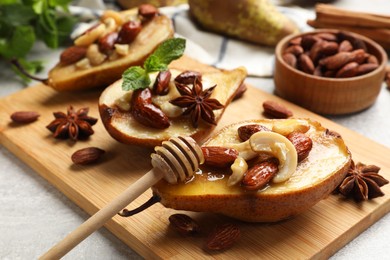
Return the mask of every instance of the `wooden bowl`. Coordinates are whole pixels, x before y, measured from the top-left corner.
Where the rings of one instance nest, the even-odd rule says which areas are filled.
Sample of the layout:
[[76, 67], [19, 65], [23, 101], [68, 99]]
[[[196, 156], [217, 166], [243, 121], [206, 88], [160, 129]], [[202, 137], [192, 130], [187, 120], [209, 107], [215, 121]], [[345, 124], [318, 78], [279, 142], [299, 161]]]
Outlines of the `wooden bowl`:
[[362, 39], [366, 43], [368, 53], [373, 55], [378, 59], [379, 67], [373, 71], [366, 74], [349, 78], [330, 78], [311, 75], [294, 68], [288, 64], [283, 60], [282, 55], [290, 40], [296, 37], [311, 34], [316, 34], [322, 32], [327, 32], [336, 33], [341, 31], [328, 29], [322, 29], [300, 34], [290, 35], [281, 40], [276, 47], [275, 54], [275, 69], [274, 73], [275, 93], [281, 97], [317, 113], [333, 115], [357, 112], [369, 107], [374, 103], [380, 91], [384, 78], [387, 61], [387, 54], [381, 46], [372, 40], [364, 36], [347, 32], [356, 38]]

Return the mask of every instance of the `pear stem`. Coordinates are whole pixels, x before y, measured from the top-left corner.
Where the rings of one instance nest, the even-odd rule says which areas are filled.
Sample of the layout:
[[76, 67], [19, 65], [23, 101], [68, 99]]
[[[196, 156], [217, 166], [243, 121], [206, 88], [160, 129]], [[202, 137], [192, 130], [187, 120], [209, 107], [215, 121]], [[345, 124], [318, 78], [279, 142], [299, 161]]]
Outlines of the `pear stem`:
[[15, 66], [16, 69], [24, 75], [29, 78], [33, 80], [39, 81], [45, 84], [47, 84], [46, 83], [48, 79], [46, 78], [47, 79], [37, 77], [28, 73], [16, 58], [14, 58], [10, 60], [10, 63]]
[[161, 197], [157, 195], [153, 195], [150, 199], [138, 207], [132, 210], [123, 209], [121, 213], [120, 211], [118, 214], [123, 217], [129, 217], [139, 213], [145, 210], [155, 204], [161, 201]]

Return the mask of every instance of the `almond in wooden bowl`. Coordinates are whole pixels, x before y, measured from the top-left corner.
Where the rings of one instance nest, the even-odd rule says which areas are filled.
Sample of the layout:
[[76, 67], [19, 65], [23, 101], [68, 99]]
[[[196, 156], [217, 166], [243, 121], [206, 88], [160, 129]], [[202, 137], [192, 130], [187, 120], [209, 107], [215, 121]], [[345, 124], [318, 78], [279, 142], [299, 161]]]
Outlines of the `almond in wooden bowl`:
[[[317, 122], [306, 119], [265, 119], [240, 122], [225, 127], [204, 143], [203, 150], [209, 147], [209, 153], [205, 153], [205, 163], [192, 179], [177, 185], [170, 185], [162, 180], [153, 187], [153, 193], [161, 198], [161, 203], [166, 207], [183, 210], [218, 213], [249, 222], [274, 222], [290, 218], [305, 211], [330, 194], [341, 182], [346, 174], [351, 162], [351, 155], [342, 138], [338, 135], [326, 129]], [[246, 141], [241, 140], [239, 132], [244, 127], [258, 130]], [[235, 161], [230, 160], [231, 167], [225, 167], [226, 160], [221, 160], [224, 154], [229, 154], [229, 158], [234, 156], [232, 149], [238, 151]], [[214, 165], [208, 165], [208, 159], [215, 163], [219, 161], [223, 162], [219, 168]], [[290, 132], [283, 131], [290, 128]]]
[[[245, 68], [241, 67], [231, 70], [219, 70], [200, 63], [187, 57], [183, 57], [171, 64], [168, 75], [154, 73], [151, 77], [152, 85], [144, 90], [126, 91], [122, 90], [122, 79], [117, 81], [105, 89], [99, 98], [99, 109], [103, 124], [110, 135], [121, 143], [152, 147], [159, 145], [174, 136], [190, 136], [198, 141], [204, 140], [213, 130], [237, 91], [242, 84], [247, 74]], [[189, 102], [187, 106], [184, 102], [172, 103], [176, 98], [183, 98], [186, 91], [194, 93], [194, 79], [196, 75], [202, 86], [202, 91], [198, 91], [200, 96], [185, 97]], [[199, 103], [209, 102], [204, 106], [210, 108], [206, 111], [200, 110], [197, 117], [195, 111], [188, 109]], [[184, 90], [178, 90], [180, 85], [186, 85]], [[179, 103], [185, 105], [181, 107]]]
[[364, 36], [349, 32], [327, 29], [323, 29], [286, 37], [278, 43], [275, 52], [276, 56], [274, 78], [276, 94], [316, 113], [337, 115], [357, 112], [369, 107], [374, 103], [380, 91], [384, 76], [387, 59], [386, 53], [381, 46]]

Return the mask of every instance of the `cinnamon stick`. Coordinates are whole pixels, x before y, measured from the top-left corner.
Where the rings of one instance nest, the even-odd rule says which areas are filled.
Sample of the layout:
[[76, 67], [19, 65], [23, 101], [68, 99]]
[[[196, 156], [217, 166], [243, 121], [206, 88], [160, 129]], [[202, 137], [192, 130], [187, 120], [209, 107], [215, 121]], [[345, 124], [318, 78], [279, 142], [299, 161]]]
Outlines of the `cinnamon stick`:
[[307, 24], [315, 28], [322, 28], [335, 29], [353, 32], [359, 34], [363, 35], [373, 40], [379, 44], [384, 48], [386, 49], [390, 49], [390, 29], [374, 28], [356, 27], [343, 25], [336, 23], [334, 23], [338, 21], [333, 21], [333, 23], [329, 23], [316, 20], [309, 20], [308, 19]]
[[324, 4], [318, 4], [315, 6], [316, 16], [316, 20], [323, 23], [336, 23], [342, 25], [358, 27], [381, 28], [386, 29], [390, 29], [390, 16], [381, 15], [362, 12], [356, 12], [338, 8], [330, 5]]

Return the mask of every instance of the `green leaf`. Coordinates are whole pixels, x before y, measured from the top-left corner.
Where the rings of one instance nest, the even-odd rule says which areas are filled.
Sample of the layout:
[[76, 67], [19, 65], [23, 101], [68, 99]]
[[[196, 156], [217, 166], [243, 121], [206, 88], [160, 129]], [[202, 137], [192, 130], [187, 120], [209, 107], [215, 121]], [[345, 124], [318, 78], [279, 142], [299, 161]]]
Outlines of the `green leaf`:
[[36, 18], [36, 15], [34, 11], [31, 7], [32, 6], [27, 6], [20, 4], [12, 4], [8, 5], [0, 6], [0, 21], [1, 21], [11, 26], [16, 26], [14, 27], [25, 25], [29, 25], [32, 20]]
[[63, 10], [68, 11], [68, 5], [73, 1], [71, 0], [49, 0], [49, 4], [51, 7], [55, 7], [57, 6], [62, 8]]
[[167, 70], [168, 66], [168, 64], [161, 62], [161, 61], [158, 56], [156, 56], [152, 54], [152, 55], [148, 57], [145, 63], [145, 68], [147, 72], [153, 72]]
[[170, 62], [181, 57], [183, 55], [185, 47], [185, 39], [177, 38], [172, 38], [174, 39], [169, 39], [160, 44], [153, 54], [148, 57], [144, 63], [144, 69], [139, 66], [131, 67], [124, 72], [122, 76], [123, 79], [122, 88], [125, 91], [138, 89], [145, 88], [149, 86], [151, 82], [149, 75], [150, 72], [162, 71], [167, 70]]
[[0, 41], [0, 55], [4, 57], [9, 59], [14, 58], [21, 58], [25, 57], [32, 47], [35, 41], [35, 36], [33, 28], [30, 26], [20, 26], [15, 28], [13, 33], [11, 37], [8, 41]]
[[39, 17], [38, 23], [36, 27], [36, 32], [39, 39], [43, 40], [48, 47], [53, 48], [58, 48], [59, 44], [58, 33], [58, 31], [55, 18], [55, 14], [53, 10], [45, 10]]
[[69, 16], [65, 16], [58, 18], [56, 21], [58, 33], [58, 41], [60, 45], [70, 39], [69, 35], [70, 35], [77, 21], [75, 17]]
[[144, 66], [147, 71], [149, 71], [149, 68], [163, 67], [165, 65], [169, 65], [172, 61], [177, 59], [181, 57], [183, 55], [185, 48], [186, 43], [185, 39], [179, 38], [171, 38], [161, 43], [154, 53], [146, 60]]
[[145, 88], [149, 86], [151, 82], [150, 78], [148, 74], [144, 69], [139, 66], [133, 66], [135, 67], [131, 67], [124, 72], [122, 76], [123, 78], [122, 89], [126, 91], [139, 89], [141, 88]]

